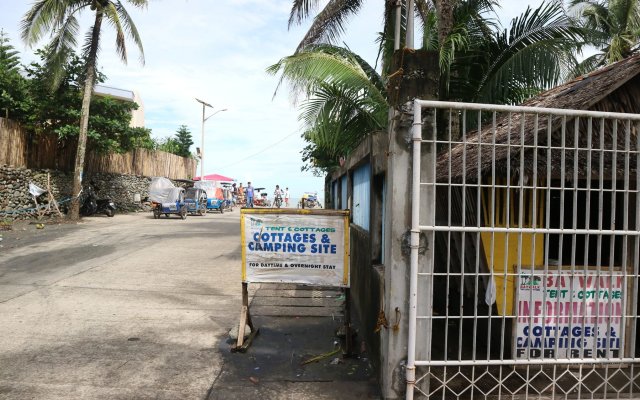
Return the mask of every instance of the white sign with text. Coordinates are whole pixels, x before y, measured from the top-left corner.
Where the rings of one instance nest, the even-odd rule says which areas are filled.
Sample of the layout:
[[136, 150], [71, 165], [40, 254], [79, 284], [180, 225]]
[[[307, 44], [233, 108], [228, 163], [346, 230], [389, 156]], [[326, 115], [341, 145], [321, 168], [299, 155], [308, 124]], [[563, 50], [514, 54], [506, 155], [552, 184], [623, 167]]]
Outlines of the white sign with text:
[[244, 209], [241, 211], [242, 239], [243, 282], [295, 283], [322, 286], [349, 287], [348, 258], [349, 254], [348, 227], [348, 213], [339, 211], [286, 210]]

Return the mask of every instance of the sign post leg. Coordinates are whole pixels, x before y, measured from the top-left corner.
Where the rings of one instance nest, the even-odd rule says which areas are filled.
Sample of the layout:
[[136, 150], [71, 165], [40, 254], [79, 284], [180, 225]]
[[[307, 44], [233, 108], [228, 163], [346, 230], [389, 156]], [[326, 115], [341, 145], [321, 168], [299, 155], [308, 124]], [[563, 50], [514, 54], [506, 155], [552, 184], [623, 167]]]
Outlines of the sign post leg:
[[[239, 324], [238, 335], [236, 346], [231, 349], [234, 352], [238, 351], [241, 352], [245, 352], [257, 334], [259, 329], [256, 329], [252, 321], [249, 308], [248, 293], [248, 283], [244, 282], [242, 284], [242, 305]], [[245, 343], [244, 339], [245, 333], [245, 328], [247, 325], [251, 328], [251, 332]]]

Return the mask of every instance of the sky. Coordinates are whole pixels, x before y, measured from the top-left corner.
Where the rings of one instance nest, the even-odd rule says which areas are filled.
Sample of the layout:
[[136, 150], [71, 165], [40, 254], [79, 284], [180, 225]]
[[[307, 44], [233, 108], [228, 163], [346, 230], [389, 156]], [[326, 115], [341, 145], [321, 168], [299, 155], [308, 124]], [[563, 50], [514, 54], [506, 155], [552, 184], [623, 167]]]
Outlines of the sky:
[[[303, 130], [296, 108], [286, 87], [282, 87], [274, 97], [279, 78], [267, 74], [264, 69], [293, 52], [308, 27], [309, 23], [287, 29], [292, 0], [151, 0], [146, 10], [139, 10], [128, 4], [127, 8], [140, 33], [144, 48], [145, 65], [139, 65], [137, 47], [128, 41], [128, 65], [123, 64], [114, 49], [115, 36], [110, 26], [104, 26], [98, 67], [108, 77], [104, 85], [138, 92], [144, 104], [145, 124], [157, 138], [173, 136], [180, 125], [187, 125], [194, 137], [192, 151], [201, 146], [202, 106], [195, 98], [202, 99], [215, 107], [207, 110], [206, 117], [224, 108], [205, 122], [204, 155], [204, 174], [216, 173], [232, 177], [241, 182], [251, 181], [255, 187], [265, 187], [272, 192], [276, 184], [290, 189], [292, 197], [299, 197], [304, 191], [316, 191], [322, 196], [324, 179], [302, 171], [301, 151], [306, 145], [300, 136]], [[348, 28], [342, 38], [344, 44], [374, 66], [377, 52], [375, 42], [382, 18], [382, 0], [366, 0], [359, 15], [350, 19]], [[12, 45], [20, 52], [23, 64], [34, 60], [33, 51], [46, 42], [39, 43], [34, 49], [25, 47], [19, 36], [20, 21], [33, 2], [25, 0], [0, 0], [0, 26], [8, 35]], [[537, 5], [540, 1], [502, 0], [501, 21], [508, 21], [525, 9], [527, 3]], [[88, 29], [91, 19], [90, 12], [81, 16], [82, 33]], [[320, 7], [327, 2], [320, 0]]]

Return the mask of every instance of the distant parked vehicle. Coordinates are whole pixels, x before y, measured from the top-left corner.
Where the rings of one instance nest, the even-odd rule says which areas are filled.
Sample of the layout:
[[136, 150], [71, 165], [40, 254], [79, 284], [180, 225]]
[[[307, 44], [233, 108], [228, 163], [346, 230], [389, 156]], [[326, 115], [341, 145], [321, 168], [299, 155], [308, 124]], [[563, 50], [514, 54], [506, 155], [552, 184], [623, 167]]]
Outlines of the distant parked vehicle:
[[202, 216], [206, 214], [207, 210], [207, 193], [203, 189], [195, 188], [186, 189], [184, 202], [187, 208], [188, 213], [193, 214], [201, 215]]
[[83, 189], [81, 196], [81, 201], [80, 214], [84, 216], [89, 216], [104, 213], [108, 217], [114, 217], [116, 209], [114, 202], [110, 198], [98, 199], [96, 193], [93, 183]]
[[302, 208], [322, 208], [322, 206], [319, 201], [317, 196], [317, 192], [305, 192], [302, 196], [299, 205]]
[[184, 201], [185, 189], [181, 187], [175, 187], [169, 179], [160, 177], [155, 177], [152, 181], [149, 188], [149, 198], [152, 203], [153, 217], [158, 220], [163, 213], [167, 218], [172, 214], [179, 215], [182, 219], [186, 219], [188, 212], [187, 206]]
[[206, 205], [207, 211], [218, 211], [223, 214], [224, 210], [224, 197], [222, 189], [219, 183], [215, 181], [208, 181], [198, 181], [194, 183], [194, 188], [199, 188], [205, 190], [207, 194], [207, 198]]
[[254, 199], [253, 203], [254, 207], [269, 207], [271, 204], [269, 200], [268, 199], [268, 195], [266, 192], [260, 193], [262, 191], [266, 189], [264, 188], [254, 188]]

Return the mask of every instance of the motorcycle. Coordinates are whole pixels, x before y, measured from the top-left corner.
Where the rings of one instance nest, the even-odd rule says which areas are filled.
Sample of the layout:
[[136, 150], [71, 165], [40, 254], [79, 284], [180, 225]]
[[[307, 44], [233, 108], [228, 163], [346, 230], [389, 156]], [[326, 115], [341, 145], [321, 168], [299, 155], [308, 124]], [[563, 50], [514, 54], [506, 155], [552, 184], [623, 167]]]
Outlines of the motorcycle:
[[274, 201], [274, 207], [276, 208], [280, 208], [282, 204], [282, 199], [281, 195], [276, 195]]
[[116, 209], [114, 202], [110, 198], [98, 199], [94, 187], [90, 186], [83, 190], [82, 201], [80, 209], [80, 214], [83, 216], [89, 216], [100, 213], [104, 213], [108, 217], [114, 217]]
[[322, 205], [321, 205], [317, 196], [317, 192], [305, 192], [302, 197], [299, 204], [301, 208], [322, 208]]

